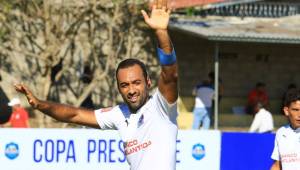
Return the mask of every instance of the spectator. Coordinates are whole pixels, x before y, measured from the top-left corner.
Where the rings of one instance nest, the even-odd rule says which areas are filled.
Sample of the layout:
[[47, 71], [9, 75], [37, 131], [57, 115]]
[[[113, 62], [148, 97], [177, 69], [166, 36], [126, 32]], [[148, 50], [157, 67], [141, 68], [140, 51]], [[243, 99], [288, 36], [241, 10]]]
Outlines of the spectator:
[[265, 109], [268, 106], [269, 102], [268, 96], [266, 91], [265, 88], [265, 84], [261, 82], [258, 82], [256, 85], [255, 89], [254, 89], [249, 93], [248, 98], [246, 109], [246, 113], [254, 115], [252, 114], [256, 113], [254, 112], [254, 108], [257, 103], [261, 103]]
[[6, 127], [21, 128], [29, 128], [29, 118], [28, 113], [22, 106], [21, 108], [21, 103], [19, 98], [13, 98], [8, 104], [8, 106], [12, 107], [13, 112], [12, 113], [8, 122], [2, 125], [2, 126]]
[[274, 126], [272, 114], [267, 110], [265, 109], [261, 103], [257, 103], [254, 108], [255, 113], [256, 113], [250, 128], [249, 131], [249, 132], [253, 132], [264, 133], [270, 132], [273, 130]]
[[208, 79], [201, 84], [196, 86], [194, 90], [193, 91], [193, 95], [195, 95], [195, 104], [193, 112], [194, 116], [193, 125], [192, 129], [199, 129], [200, 125], [202, 125], [202, 129], [209, 129], [210, 125], [210, 119], [212, 103], [214, 93], [214, 89], [212, 86], [210, 81]]

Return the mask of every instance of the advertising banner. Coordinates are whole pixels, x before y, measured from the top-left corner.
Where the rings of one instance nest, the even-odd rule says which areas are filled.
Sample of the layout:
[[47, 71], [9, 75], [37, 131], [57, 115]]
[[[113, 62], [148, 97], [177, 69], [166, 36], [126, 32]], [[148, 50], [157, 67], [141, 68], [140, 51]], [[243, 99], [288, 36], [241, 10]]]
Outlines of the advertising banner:
[[[91, 170], [123, 170], [130, 169], [124, 154], [123, 143], [120, 139], [117, 131], [105, 131], [90, 129], [0, 129], [0, 155], [1, 169], [10, 170], [71, 170], [82, 170], [86, 169]], [[200, 169], [219, 170], [220, 158], [220, 150], [221, 136], [219, 131], [179, 131], [177, 142], [177, 170], [196, 169]]]
[[191, 130], [187, 131], [179, 131], [177, 143], [177, 170], [220, 170], [220, 155], [221, 135], [220, 131], [204, 130]]
[[108, 131], [77, 129], [74, 130], [68, 129], [0, 129], [0, 155], [1, 169], [10, 170], [80, 170], [87, 169], [92, 170], [101, 168], [101, 170], [109, 169], [112, 170], [119, 170], [130, 169], [126, 161], [123, 151], [123, 145], [116, 131]]
[[221, 157], [221, 170], [269, 170], [273, 162], [271, 156], [274, 146], [274, 142], [275, 134], [269, 133], [260, 134], [256, 133], [242, 133], [222, 132]]

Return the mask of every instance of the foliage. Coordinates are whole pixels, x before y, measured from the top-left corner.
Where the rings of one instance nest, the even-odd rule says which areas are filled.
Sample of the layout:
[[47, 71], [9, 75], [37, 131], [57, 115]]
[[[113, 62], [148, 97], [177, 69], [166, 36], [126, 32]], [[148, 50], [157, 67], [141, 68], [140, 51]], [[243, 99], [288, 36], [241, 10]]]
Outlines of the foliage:
[[[0, 85], [10, 98], [15, 94], [6, 86], [15, 82], [23, 82], [30, 87], [35, 94], [40, 98], [80, 106], [92, 100], [96, 106], [111, 106], [121, 101], [120, 97], [117, 90], [114, 76], [115, 68], [118, 62], [126, 58], [133, 57], [138, 58], [145, 62], [150, 68], [150, 74], [155, 75], [158, 68], [156, 58], [152, 55], [153, 49], [149, 34], [147, 30], [142, 23], [142, 18], [139, 10], [144, 6], [140, 1], [135, 1], [117, 0], [113, 1], [97, 0], [57, 0], [53, 1], [47, 0], [19, 0], [9, 1], [1, 0], [0, 15], [0, 72], [3, 79]], [[38, 116], [39, 122], [39, 126], [43, 127], [45, 124], [44, 116]]]

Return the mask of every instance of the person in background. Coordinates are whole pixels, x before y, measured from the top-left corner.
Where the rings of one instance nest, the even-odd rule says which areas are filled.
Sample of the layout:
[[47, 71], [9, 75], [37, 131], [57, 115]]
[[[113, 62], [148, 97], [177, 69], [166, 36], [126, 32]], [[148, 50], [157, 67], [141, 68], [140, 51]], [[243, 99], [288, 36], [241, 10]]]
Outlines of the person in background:
[[274, 127], [274, 123], [272, 114], [269, 111], [265, 109], [261, 103], [257, 103], [254, 108], [254, 110], [256, 113], [250, 128], [249, 131], [249, 132], [253, 132], [264, 133], [272, 132], [272, 131]]
[[261, 82], [259, 82], [255, 85], [257, 86], [252, 90], [250, 92], [248, 95], [248, 99], [246, 109], [246, 113], [253, 115], [254, 115], [254, 108], [257, 103], [261, 103], [265, 109], [267, 107], [269, 103], [269, 99], [265, 88], [265, 84]]
[[19, 98], [13, 98], [8, 104], [8, 106], [12, 107], [12, 113], [10, 117], [9, 121], [4, 124], [0, 125], [3, 127], [21, 128], [28, 128], [30, 127], [29, 122], [29, 115], [27, 111], [21, 106], [21, 103]]
[[209, 129], [210, 125], [210, 118], [212, 107], [212, 102], [214, 94], [214, 89], [212, 86], [210, 81], [209, 80], [205, 80], [202, 84], [197, 85], [193, 91], [193, 95], [195, 96], [195, 103], [193, 111], [194, 117], [192, 129], [199, 129], [200, 125], [202, 125], [202, 129]]
[[289, 90], [285, 97], [283, 110], [285, 114], [289, 121], [289, 124], [285, 125], [278, 129], [275, 139], [273, 152], [271, 157], [274, 161], [273, 166], [272, 164], [271, 170], [300, 170], [300, 89]]

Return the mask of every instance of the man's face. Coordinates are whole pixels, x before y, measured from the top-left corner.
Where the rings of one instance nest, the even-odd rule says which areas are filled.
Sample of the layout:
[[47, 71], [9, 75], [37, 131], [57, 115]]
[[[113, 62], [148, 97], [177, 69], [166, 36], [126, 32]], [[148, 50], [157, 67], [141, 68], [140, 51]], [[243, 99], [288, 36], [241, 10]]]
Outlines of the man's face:
[[123, 99], [128, 105], [131, 111], [135, 112], [136, 111], [146, 102], [149, 96], [149, 90], [151, 85], [151, 81], [148, 77], [146, 82], [142, 69], [139, 65], [134, 65], [127, 68], [123, 68], [119, 70], [117, 76], [118, 84], [118, 88], [121, 94]]
[[285, 114], [288, 118], [293, 128], [295, 128], [295, 129], [300, 127], [300, 101], [298, 100], [296, 101], [291, 103], [290, 106], [287, 107], [287, 106], [283, 109]]

